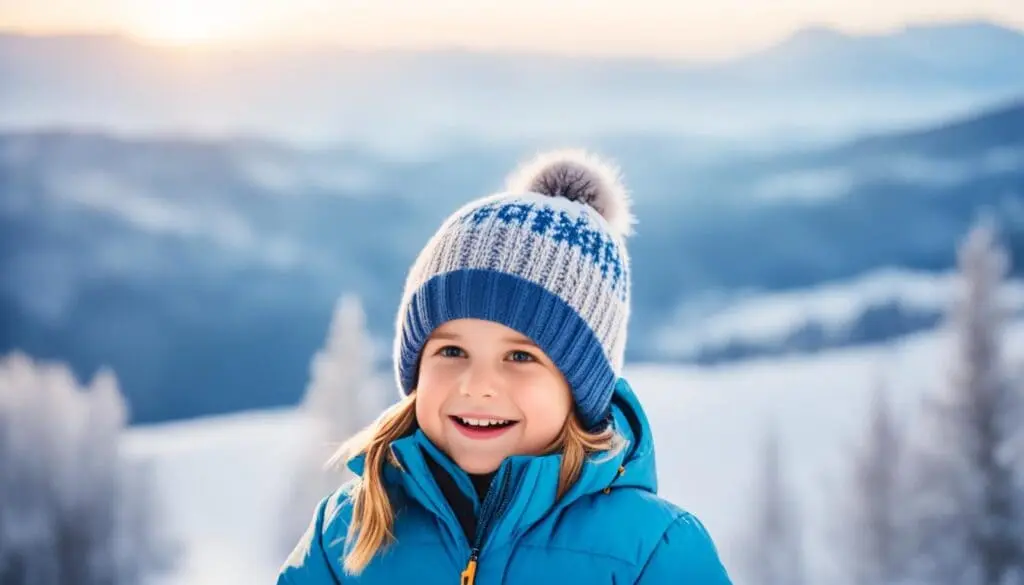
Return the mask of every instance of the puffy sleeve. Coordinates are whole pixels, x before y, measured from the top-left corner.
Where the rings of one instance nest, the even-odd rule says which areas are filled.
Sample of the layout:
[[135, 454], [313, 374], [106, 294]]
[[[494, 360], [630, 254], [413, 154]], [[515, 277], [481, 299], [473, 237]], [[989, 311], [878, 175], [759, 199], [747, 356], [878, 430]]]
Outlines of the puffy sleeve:
[[324, 499], [317, 505], [312, 519], [306, 531], [282, 566], [278, 574], [277, 585], [343, 585], [334, 571], [334, 565], [328, 557], [323, 541], [325, 522], [329, 522], [332, 515], [331, 511], [336, 508], [337, 493]]
[[648, 560], [636, 583], [642, 585], [731, 585], [732, 581], [720, 558], [716, 547], [710, 535], [702, 523], [694, 515], [684, 512], [663, 534], [661, 539]]

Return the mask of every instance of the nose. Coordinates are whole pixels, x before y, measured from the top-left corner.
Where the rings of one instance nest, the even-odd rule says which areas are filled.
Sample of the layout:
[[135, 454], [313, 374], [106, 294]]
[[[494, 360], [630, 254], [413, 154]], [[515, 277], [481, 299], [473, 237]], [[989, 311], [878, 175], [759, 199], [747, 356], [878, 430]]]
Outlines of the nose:
[[461, 395], [468, 397], [478, 396], [482, 398], [488, 398], [494, 396], [496, 392], [496, 386], [499, 382], [494, 371], [485, 365], [481, 364], [472, 364], [465, 372], [461, 380], [460, 391]]

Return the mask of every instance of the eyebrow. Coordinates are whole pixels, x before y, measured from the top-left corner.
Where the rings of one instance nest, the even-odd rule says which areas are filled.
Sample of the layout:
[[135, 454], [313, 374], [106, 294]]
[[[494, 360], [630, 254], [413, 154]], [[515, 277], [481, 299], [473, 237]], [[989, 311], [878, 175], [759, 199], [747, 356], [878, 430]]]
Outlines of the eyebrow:
[[[524, 336], [506, 336], [502, 338], [502, 341], [511, 343], [528, 345], [534, 347], [539, 347], [531, 340]], [[431, 335], [431, 339], [454, 341], [458, 341], [462, 338], [456, 334], [444, 332], [437, 332]]]
[[501, 339], [507, 342], [527, 345], [535, 347], [538, 347], [532, 340], [526, 337], [522, 336], [507, 336]]

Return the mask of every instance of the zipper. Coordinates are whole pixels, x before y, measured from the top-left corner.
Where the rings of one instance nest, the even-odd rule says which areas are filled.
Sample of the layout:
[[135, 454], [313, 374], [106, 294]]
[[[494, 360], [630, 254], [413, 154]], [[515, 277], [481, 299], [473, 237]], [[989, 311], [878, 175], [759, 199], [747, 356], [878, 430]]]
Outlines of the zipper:
[[460, 576], [460, 585], [474, 585], [479, 558], [486, 536], [496, 520], [505, 513], [512, 500], [509, 488], [511, 481], [508, 468], [501, 468], [494, 480], [498, 485], [489, 490], [481, 506], [474, 541], [467, 564]]
[[471, 554], [471, 555], [466, 567], [462, 572], [460, 578], [460, 585], [474, 585], [477, 565], [478, 561], [478, 554], [475, 548]]

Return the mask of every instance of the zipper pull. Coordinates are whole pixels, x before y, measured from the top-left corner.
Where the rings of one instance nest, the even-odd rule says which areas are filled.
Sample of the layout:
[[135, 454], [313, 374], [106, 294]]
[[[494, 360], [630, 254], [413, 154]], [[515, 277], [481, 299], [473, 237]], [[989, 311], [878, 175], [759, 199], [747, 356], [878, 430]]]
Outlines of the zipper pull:
[[478, 561], [478, 550], [474, 548], [471, 553], [471, 555], [466, 567], [461, 574], [460, 585], [474, 585], [476, 572]]

